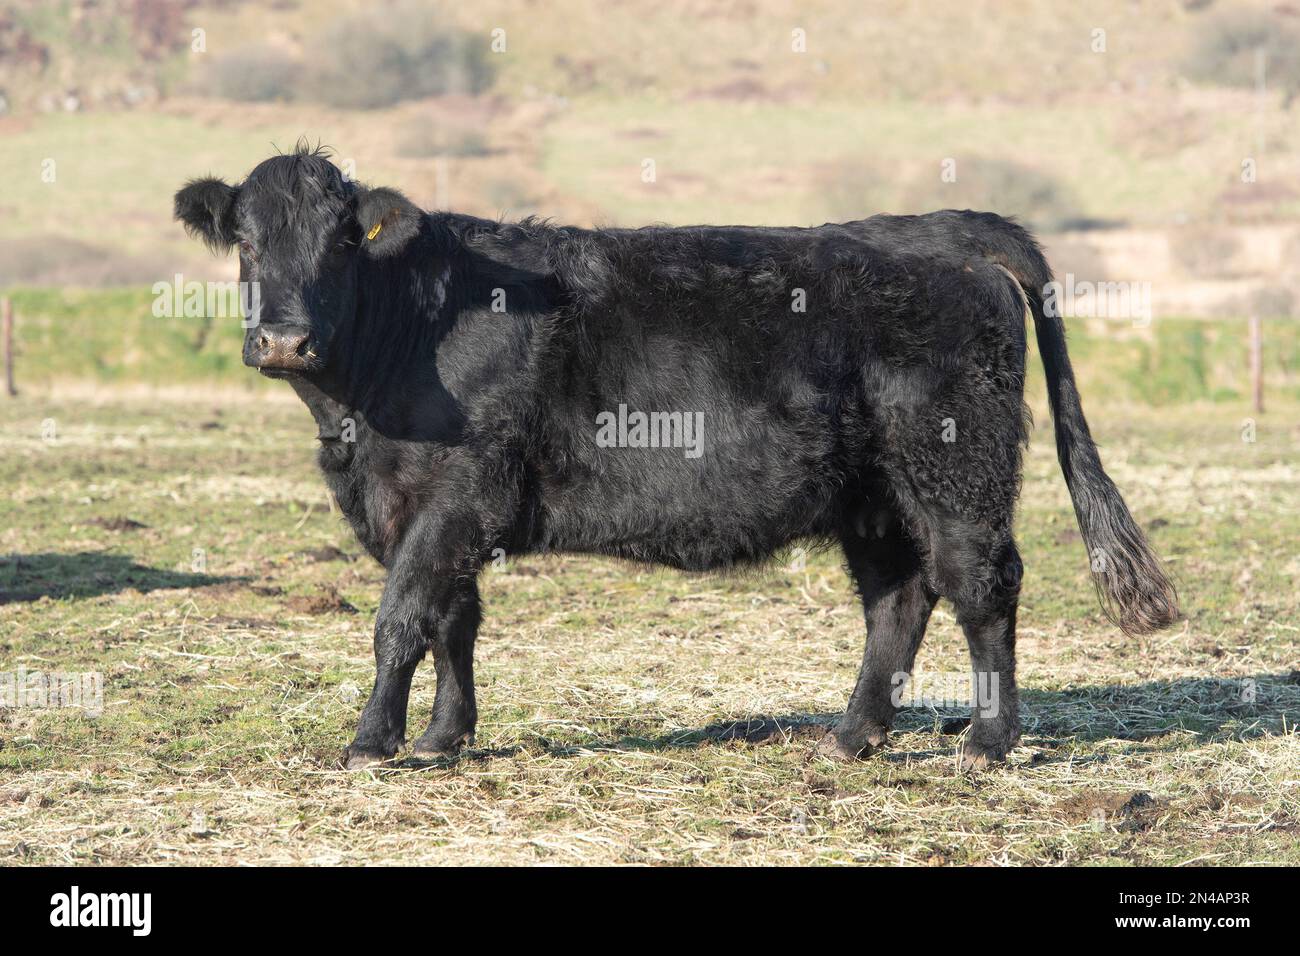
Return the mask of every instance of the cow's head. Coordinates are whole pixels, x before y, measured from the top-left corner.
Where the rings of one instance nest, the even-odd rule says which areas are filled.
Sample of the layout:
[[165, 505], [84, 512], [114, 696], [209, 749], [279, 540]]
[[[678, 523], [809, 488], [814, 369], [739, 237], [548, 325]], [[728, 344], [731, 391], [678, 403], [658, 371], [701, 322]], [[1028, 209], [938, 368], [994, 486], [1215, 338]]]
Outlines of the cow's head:
[[359, 273], [367, 262], [396, 255], [419, 233], [424, 214], [396, 190], [364, 187], [346, 178], [323, 151], [300, 147], [292, 153], [273, 157], [259, 164], [242, 183], [233, 186], [214, 178], [193, 179], [175, 195], [175, 214], [190, 234], [202, 239], [214, 251], [240, 250], [240, 279], [251, 291], [245, 301], [256, 305], [242, 350], [244, 363], [274, 377], [323, 373], [336, 366], [358, 309]]

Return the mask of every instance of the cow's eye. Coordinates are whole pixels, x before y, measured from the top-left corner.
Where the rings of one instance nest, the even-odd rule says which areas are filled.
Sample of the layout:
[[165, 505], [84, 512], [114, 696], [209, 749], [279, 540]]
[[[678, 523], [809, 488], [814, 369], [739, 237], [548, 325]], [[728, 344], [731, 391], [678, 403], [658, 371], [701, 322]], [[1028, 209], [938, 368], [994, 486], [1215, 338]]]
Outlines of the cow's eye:
[[256, 260], [256, 255], [252, 243], [247, 240], [240, 240], [238, 245], [242, 254], [247, 256], [254, 261]]

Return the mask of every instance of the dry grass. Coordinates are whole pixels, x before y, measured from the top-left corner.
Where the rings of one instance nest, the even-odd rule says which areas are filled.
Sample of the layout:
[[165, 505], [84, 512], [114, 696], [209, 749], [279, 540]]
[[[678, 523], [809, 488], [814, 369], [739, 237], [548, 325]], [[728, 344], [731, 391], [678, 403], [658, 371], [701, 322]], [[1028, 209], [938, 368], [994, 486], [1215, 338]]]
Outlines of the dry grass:
[[[890, 751], [853, 767], [815, 759], [811, 741], [844, 705], [860, 652], [862, 625], [844, 577], [830, 556], [744, 578], [693, 577], [580, 558], [523, 559], [487, 576], [478, 670], [481, 717], [476, 749], [454, 764], [408, 761], [373, 774], [336, 769], [372, 676], [368, 636], [383, 579], [331, 513], [310, 462], [311, 424], [294, 404], [212, 394], [194, 402], [32, 397], [0, 406], [8, 516], [0, 533], [0, 669], [98, 670], [105, 676], [105, 714], [10, 709], [0, 712], [0, 860], [15, 863], [1073, 863], [1242, 864], [1299, 862], [1300, 774], [1296, 517], [1300, 512], [1294, 409], [1269, 413], [1253, 446], [1239, 441], [1240, 410], [1223, 406], [1159, 413], [1137, 407], [1093, 410], [1115, 476], [1177, 572], [1190, 619], [1178, 630], [1141, 642], [1122, 637], [1099, 618], [1047, 434], [1040, 433], [1029, 458], [1020, 531], [1028, 569], [1020, 628], [1025, 739], [1009, 767], [970, 777], [955, 773], [956, 735], [942, 732], [955, 711], [908, 710]], [[941, 605], [919, 664], [929, 674], [965, 668], [964, 642]], [[432, 704], [431, 667], [418, 676], [411, 723]], [[45, 418], [59, 423], [55, 443], [39, 438]], [[195, 575], [193, 549], [201, 548], [207, 568]]]

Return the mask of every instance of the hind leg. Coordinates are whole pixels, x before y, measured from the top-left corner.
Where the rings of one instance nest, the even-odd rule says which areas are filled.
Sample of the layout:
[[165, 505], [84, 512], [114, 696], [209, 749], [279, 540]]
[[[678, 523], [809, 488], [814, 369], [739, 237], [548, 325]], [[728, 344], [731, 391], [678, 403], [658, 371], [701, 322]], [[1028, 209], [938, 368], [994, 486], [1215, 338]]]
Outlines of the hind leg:
[[964, 743], [960, 760], [962, 769], [980, 769], [990, 764], [1004, 761], [1019, 739], [1018, 694], [1015, 679], [1015, 624], [1016, 608], [1014, 602], [1009, 607], [973, 616], [959, 612], [958, 619], [963, 628], [971, 655], [973, 678], [973, 709], [969, 735]]
[[880, 525], [864, 527], [865, 535], [849, 531], [842, 538], [848, 568], [863, 602], [867, 639], [859, 675], [845, 712], [835, 729], [821, 742], [820, 752], [837, 760], [866, 756], [885, 744], [896, 710], [893, 695], [910, 672], [937, 597], [926, 584], [920, 552], [894, 519], [886, 517]]
[[972, 673], [972, 715], [970, 729], [961, 754], [961, 769], [977, 769], [1004, 760], [1019, 738], [1018, 694], [1015, 676], [1015, 621], [1022, 570], [1021, 560], [1009, 533], [953, 521], [933, 522], [928, 570], [938, 592], [952, 601], [970, 650]]

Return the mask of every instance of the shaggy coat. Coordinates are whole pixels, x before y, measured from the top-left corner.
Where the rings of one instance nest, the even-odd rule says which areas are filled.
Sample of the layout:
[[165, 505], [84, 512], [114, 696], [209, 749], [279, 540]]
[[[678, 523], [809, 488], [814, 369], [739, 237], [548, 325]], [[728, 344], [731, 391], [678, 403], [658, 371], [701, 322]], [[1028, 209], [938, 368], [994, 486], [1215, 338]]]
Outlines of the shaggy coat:
[[1011, 532], [1028, 416], [1023, 401], [1027, 314], [1032, 315], [1055, 421], [1058, 453], [1105, 608], [1124, 631], [1142, 634], [1177, 618], [1174, 591], [1101, 464], [1082, 413], [1059, 318], [1044, 314], [1043, 292], [1052, 275], [1032, 236], [1013, 222], [989, 213], [948, 211], [803, 228], [696, 227], [595, 230], [424, 212], [395, 191], [349, 183], [320, 151], [301, 150], [264, 161], [237, 187], [212, 179], [194, 180], [176, 195], [176, 217], [215, 249], [240, 248], [241, 278], [259, 285], [262, 310], [244, 345], [245, 362], [291, 384], [317, 419], [320, 469], [362, 545], [390, 572], [375, 626], [376, 682], [345, 760], [354, 768], [390, 758], [405, 744], [408, 690], [418, 662], [431, 651], [438, 678], [432, 720], [412, 748], [417, 756], [448, 754], [472, 740], [476, 719], [471, 658], [481, 611], [475, 576], [493, 556], [556, 551], [593, 553], [699, 571], [751, 565], [804, 538], [840, 546], [863, 602], [868, 636], [862, 668], [846, 712], [822, 746], [830, 757], [859, 757], [884, 744], [895, 711], [890, 691], [911, 666], [937, 598], [950, 599], [969, 643], [973, 672], [1000, 685], [997, 713], [976, 713], [962, 751], [966, 767], [1003, 759], [1018, 737], [1013, 628], [1022, 567]]

